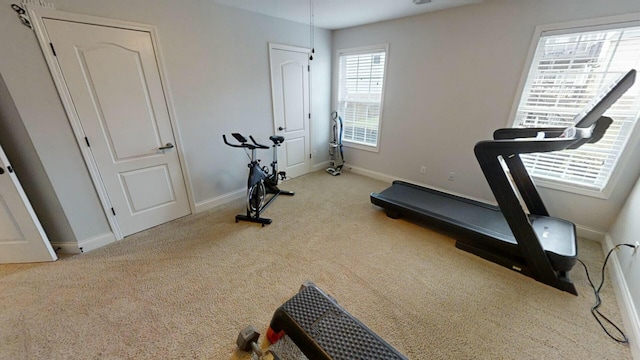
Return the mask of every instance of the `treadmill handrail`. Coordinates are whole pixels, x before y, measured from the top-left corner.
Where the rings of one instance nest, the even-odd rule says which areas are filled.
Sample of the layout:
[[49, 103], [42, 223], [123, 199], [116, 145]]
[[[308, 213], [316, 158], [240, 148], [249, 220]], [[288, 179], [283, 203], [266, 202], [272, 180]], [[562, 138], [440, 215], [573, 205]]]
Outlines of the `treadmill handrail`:
[[498, 155], [507, 155], [531, 153], [549, 152], [563, 150], [582, 140], [582, 138], [555, 138], [537, 139], [533, 138], [532, 140], [486, 140], [478, 142], [474, 147], [474, 151], [477, 153], [478, 149], [490, 149]]
[[[607, 129], [612, 121], [609, 117], [601, 116], [591, 127], [585, 128], [566, 127], [550, 128], [507, 128], [499, 129], [494, 132], [494, 140], [487, 140], [478, 142], [474, 148], [480, 147], [486, 149], [495, 148], [500, 155], [509, 155], [526, 153], [549, 152], [567, 149], [575, 149], [588, 142], [593, 143], [601, 139]], [[544, 137], [538, 137], [539, 133], [543, 133]]]
[[545, 138], [549, 138], [558, 137], [563, 134], [566, 128], [564, 127], [556, 127], [534, 128], [531, 127], [527, 128], [504, 128], [498, 129], [494, 131], [493, 136], [494, 140], [502, 140], [524, 138], [535, 138], [539, 132], [545, 132]]
[[[594, 142], [598, 141], [611, 123], [611, 119], [603, 116], [604, 112], [614, 103], [634, 84], [636, 76], [636, 69], [631, 69], [615, 81], [608, 87], [602, 90], [600, 94], [593, 99], [583, 110], [574, 117], [574, 127], [577, 129], [585, 129], [590, 128], [595, 132], [600, 132], [600, 136], [593, 136], [597, 139], [589, 142]], [[495, 130], [493, 136], [495, 140], [534, 137], [540, 132], [544, 132], [546, 137], [558, 137], [567, 128], [563, 127], [546, 127], [544, 128], [506, 128]], [[582, 141], [580, 145], [586, 142]]]

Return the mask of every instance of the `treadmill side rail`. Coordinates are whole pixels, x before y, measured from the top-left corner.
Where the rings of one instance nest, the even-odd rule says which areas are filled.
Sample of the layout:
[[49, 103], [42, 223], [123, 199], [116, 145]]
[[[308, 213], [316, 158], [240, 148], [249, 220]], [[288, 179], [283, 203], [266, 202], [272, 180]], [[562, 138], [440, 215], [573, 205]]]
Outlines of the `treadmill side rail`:
[[[560, 279], [560, 274], [552, 265], [527, 215], [524, 211], [503, 169], [499, 159], [502, 158], [512, 174], [517, 174], [514, 178], [524, 201], [534, 199], [542, 204], [540, 197], [523, 164], [512, 145], [508, 146], [497, 146], [495, 141], [483, 141], [477, 144], [474, 150], [480, 166], [505, 217], [518, 243], [521, 253], [525, 256], [527, 265], [531, 272], [530, 276], [539, 281], [562, 290], [577, 294], [573, 283], [568, 291], [566, 287], [566, 283]], [[557, 241], [569, 242], [569, 247], [577, 248], [577, 240], [574, 232], [571, 236], [557, 239]], [[526, 147], [540, 145], [535, 141], [524, 141]], [[565, 145], [571, 144], [572, 140], [566, 140]], [[499, 139], [497, 142], [502, 143]]]

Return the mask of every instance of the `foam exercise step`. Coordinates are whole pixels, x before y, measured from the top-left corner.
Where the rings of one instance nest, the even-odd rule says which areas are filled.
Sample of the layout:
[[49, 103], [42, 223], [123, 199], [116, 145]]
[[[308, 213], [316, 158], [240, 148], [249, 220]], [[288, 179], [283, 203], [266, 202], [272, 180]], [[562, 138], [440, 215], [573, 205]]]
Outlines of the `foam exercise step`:
[[276, 310], [273, 316], [266, 336], [272, 344], [286, 334], [310, 360], [321, 359], [344, 360], [377, 360], [408, 359], [344, 309], [333, 299], [326, 294], [313, 283], [305, 282], [300, 291]]

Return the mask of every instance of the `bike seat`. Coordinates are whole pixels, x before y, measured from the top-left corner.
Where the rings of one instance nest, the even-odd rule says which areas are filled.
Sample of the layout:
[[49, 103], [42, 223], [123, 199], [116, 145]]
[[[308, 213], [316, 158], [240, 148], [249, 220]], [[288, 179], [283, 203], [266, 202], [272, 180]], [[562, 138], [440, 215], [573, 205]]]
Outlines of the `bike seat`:
[[280, 143], [284, 142], [284, 138], [283, 136], [273, 135], [268, 138], [276, 145], [280, 144]]

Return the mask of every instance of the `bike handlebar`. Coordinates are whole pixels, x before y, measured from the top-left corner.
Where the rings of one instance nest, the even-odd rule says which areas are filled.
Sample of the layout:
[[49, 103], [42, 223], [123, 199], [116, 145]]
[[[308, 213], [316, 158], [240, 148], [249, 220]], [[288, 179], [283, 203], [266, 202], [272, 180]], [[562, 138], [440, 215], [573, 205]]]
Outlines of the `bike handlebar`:
[[256, 142], [254, 138], [253, 138], [251, 134], [249, 137], [254, 144], [259, 148], [264, 149], [269, 149], [269, 146], [263, 145]]
[[224, 134], [222, 135], [224, 143], [229, 146], [233, 147], [237, 147], [241, 148], [246, 147], [248, 146], [244, 146], [245, 144], [238, 145], [236, 144], [232, 144], [228, 142], [225, 135]]
[[225, 135], [224, 134], [222, 135], [224, 143], [229, 146], [239, 148], [247, 148], [252, 150], [255, 149], [269, 149], [269, 147], [261, 144], [257, 143], [251, 135], [249, 137], [254, 144], [250, 144], [246, 142], [242, 142], [239, 144], [233, 144], [228, 142]]

